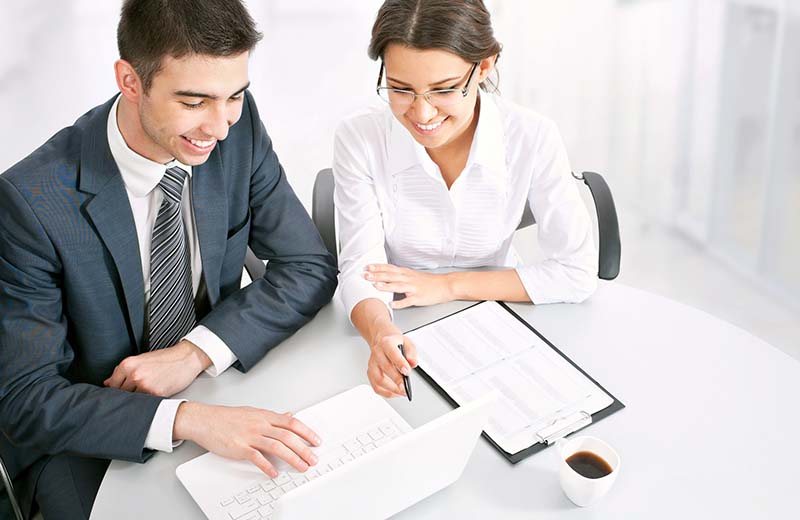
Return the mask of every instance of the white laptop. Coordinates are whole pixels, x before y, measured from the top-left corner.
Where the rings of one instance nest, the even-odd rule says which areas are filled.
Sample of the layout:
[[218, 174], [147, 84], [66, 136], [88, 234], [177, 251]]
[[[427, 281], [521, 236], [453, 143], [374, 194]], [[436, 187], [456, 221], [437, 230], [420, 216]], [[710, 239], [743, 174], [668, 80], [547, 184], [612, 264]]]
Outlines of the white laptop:
[[177, 476], [207, 517], [212, 520], [303, 520], [314, 518], [381, 519], [391, 516], [454, 482], [459, 478], [482, 431], [486, 426], [497, 394], [493, 393], [458, 408], [414, 430], [383, 398], [376, 395], [368, 385], [361, 385], [294, 414], [323, 438], [322, 446], [312, 449], [319, 458], [319, 463], [302, 474], [278, 458], [268, 457], [279, 472], [278, 478], [270, 479], [251, 463], [231, 460], [209, 453], [182, 464], [176, 470]]

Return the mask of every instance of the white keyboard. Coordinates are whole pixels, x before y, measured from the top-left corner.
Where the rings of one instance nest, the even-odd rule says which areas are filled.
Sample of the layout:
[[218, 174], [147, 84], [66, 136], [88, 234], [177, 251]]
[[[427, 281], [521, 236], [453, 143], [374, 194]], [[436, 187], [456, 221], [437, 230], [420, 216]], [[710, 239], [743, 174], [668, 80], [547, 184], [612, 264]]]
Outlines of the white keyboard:
[[320, 477], [391, 441], [400, 435], [400, 430], [390, 419], [367, 429], [350, 439], [329, 447], [325, 445], [317, 451], [319, 462], [304, 473], [292, 471], [279, 473], [275, 479], [251, 482], [239, 492], [221, 500], [220, 506], [231, 520], [251, 520], [270, 519], [275, 502], [284, 494], [310, 481]]

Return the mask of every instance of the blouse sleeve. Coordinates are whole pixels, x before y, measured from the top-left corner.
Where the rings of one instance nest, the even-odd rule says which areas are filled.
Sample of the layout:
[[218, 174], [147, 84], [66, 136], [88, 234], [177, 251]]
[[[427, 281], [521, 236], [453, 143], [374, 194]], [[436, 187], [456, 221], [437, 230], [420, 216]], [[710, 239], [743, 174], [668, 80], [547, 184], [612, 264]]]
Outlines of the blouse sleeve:
[[348, 120], [340, 124], [335, 133], [333, 165], [335, 188], [334, 196], [341, 249], [339, 256], [339, 281], [342, 299], [349, 318], [354, 307], [363, 300], [373, 298], [383, 301], [391, 313], [389, 303], [394, 295], [377, 289], [363, 277], [365, 266], [374, 263], [387, 263], [383, 222], [368, 146], [366, 141], [352, 121]]
[[537, 224], [539, 245], [544, 259], [539, 263], [517, 267], [517, 272], [531, 301], [536, 304], [564, 302], [581, 302], [590, 296], [597, 288], [598, 257], [593, 238], [591, 219], [573, 178], [565, 148], [559, 132], [554, 123], [548, 121], [542, 128], [538, 147], [534, 155], [532, 180], [528, 195], [528, 201]]

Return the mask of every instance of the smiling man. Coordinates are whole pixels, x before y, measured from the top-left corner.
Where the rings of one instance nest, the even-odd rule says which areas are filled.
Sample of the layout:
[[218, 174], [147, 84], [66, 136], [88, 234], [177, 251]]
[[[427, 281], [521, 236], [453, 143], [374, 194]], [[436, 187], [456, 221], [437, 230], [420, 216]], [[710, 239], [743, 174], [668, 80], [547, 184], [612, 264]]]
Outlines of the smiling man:
[[[113, 66], [120, 93], [81, 117], [0, 177], [0, 453], [14, 479], [25, 510], [39, 507], [46, 518], [87, 518], [110, 458], [143, 462], [154, 450], [167, 451], [187, 439], [223, 456], [251, 461], [269, 476], [277, 473], [264, 455], [276, 455], [302, 471], [317, 463], [309, 447], [320, 442], [315, 433], [290, 415], [244, 407], [222, 407], [171, 399], [204, 371], [214, 377], [231, 366], [246, 372], [270, 350], [309, 320], [331, 298], [336, 284], [336, 269], [308, 215], [291, 190], [249, 91], [248, 58], [261, 36], [240, 0], [125, 0], [117, 33], [121, 59]], [[240, 281], [247, 246], [269, 263], [264, 277], [241, 289]]]

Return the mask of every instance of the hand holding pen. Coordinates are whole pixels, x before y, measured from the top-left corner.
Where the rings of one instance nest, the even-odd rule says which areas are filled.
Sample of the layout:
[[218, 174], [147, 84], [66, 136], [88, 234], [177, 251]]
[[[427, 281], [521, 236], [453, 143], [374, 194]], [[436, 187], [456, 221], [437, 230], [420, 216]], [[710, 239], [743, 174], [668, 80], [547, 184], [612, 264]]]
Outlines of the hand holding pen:
[[[412, 369], [417, 366], [417, 358], [416, 349], [413, 341], [406, 337], [392, 324], [392, 330], [388, 330], [376, 336], [370, 343], [371, 356], [368, 363], [367, 376], [374, 391], [381, 396], [389, 398], [394, 397], [410, 397], [410, 384], [406, 385], [406, 381]], [[399, 346], [403, 346], [402, 352]]]

